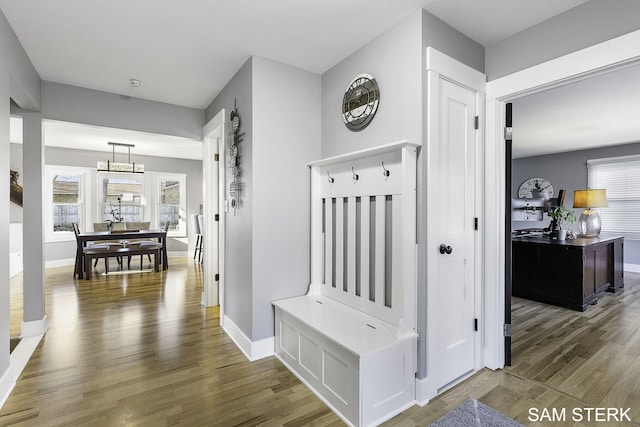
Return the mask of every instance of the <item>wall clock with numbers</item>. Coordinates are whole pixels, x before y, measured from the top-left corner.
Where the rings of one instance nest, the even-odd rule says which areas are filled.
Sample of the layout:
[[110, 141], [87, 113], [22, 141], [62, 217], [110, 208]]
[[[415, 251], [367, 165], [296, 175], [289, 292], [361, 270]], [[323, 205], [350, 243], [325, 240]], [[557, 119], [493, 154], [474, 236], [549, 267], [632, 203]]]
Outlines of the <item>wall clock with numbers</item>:
[[380, 93], [378, 85], [374, 77], [368, 74], [364, 73], [354, 77], [347, 87], [343, 98], [342, 113], [343, 120], [348, 129], [352, 131], [360, 131], [367, 127], [371, 122], [377, 111], [380, 99]]

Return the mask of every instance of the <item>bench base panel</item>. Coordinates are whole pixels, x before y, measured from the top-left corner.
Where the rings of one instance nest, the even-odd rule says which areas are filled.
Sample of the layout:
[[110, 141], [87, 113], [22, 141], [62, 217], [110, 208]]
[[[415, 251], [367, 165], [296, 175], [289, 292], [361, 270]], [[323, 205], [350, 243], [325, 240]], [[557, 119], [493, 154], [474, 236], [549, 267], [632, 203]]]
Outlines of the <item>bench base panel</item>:
[[366, 354], [358, 355], [353, 353], [291, 314], [276, 307], [275, 314], [276, 335], [275, 344], [276, 356], [299, 378], [335, 412], [348, 424], [358, 426], [376, 425], [394, 416], [415, 404], [415, 368], [416, 338], [412, 337], [403, 340], [399, 339], [387, 346]]

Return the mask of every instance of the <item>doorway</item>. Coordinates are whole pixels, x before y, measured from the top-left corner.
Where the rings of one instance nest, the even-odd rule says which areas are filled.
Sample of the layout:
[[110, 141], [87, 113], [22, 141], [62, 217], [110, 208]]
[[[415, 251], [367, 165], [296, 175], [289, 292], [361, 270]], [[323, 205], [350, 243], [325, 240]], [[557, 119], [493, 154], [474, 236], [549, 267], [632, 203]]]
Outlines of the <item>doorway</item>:
[[[481, 122], [485, 80], [484, 75], [429, 47], [427, 51], [428, 134], [427, 143], [423, 150], [426, 185], [426, 239], [425, 243], [427, 296], [426, 307], [426, 348], [427, 377], [426, 398], [430, 399], [468, 377], [482, 366], [481, 349], [481, 317], [482, 292], [480, 276], [481, 266], [480, 258], [482, 237], [479, 214], [482, 204], [481, 172], [483, 168]], [[418, 390], [418, 398], [423, 398]]]
[[204, 222], [203, 238], [204, 242], [204, 277], [202, 297], [202, 304], [206, 307], [220, 305], [220, 314], [221, 324], [223, 324], [224, 314], [224, 272], [225, 188], [225, 137], [224, 124], [225, 110], [223, 109], [203, 127], [203, 180], [204, 204], [203, 208]]
[[505, 317], [506, 299], [510, 297], [505, 290], [506, 252], [506, 223], [510, 208], [506, 204], [505, 194], [506, 184], [506, 152], [504, 132], [506, 103], [520, 97], [581, 80], [640, 62], [640, 31], [628, 34], [544, 63], [487, 83], [487, 166], [485, 174], [486, 194], [487, 235], [494, 235], [498, 238], [486, 238], [485, 247], [487, 251], [498, 255], [498, 269], [486, 268], [485, 273], [485, 282], [492, 285], [487, 286], [487, 309], [494, 324], [486, 336], [486, 347], [491, 349], [486, 354], [487, 366], [497, 369], [504, 366], [506, 353], [505, 330]]

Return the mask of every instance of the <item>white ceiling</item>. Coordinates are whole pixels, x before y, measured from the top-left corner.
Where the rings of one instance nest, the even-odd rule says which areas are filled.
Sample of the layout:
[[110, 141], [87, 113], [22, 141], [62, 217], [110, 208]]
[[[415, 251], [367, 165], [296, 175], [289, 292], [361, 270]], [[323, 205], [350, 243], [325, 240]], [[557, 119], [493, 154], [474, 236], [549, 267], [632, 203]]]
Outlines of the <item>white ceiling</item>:
[[[252, 55], [261, 56], [317, 73], [324, 72], [373, 39], [421, 8], [425, 8], [451, 25], [484, 45], [491, 44], [580, 4], [587, 0], [313, 0], [227, 0], [189, 1], [167, 0], [64, 0], [0, 0], [0, 8], [14, 30], [41, 78], [45, 80], [201, 109], [206, 107], [247, 59]], [[132, 77], [143, 82], [139, 88], [130, 87]]]
[[[470, 37], [487, 46], [585, 2], [586, 0], [396, 0], [228, 0], [189, 1], [167, 0], [64, 0], [0, 0], [0, 8], [11, 25], [40, 76], [44, 80], [200, 109], [205, 109], [251, 54], [261, 56], [317, 73], [324, 72], [419, 9], [424, 8]], [[64, 145], [75, 139], [86, 149], [108, 149], [107, 141], [135, 143], [137, 152], [146, 144], [139, 133], [114, 134], [114, 130], [83, 126], [74, 129], [70, 124], [47, 125], [45, 137], [47, 145]], [[129, 81], [134, 78], [141, 81], [141, 87], [132, 87]], [[177, 141], [170, 140], [167, 144], [175, 147]]]
[[639, 124], [640, 110], [640, 65], [634, 65], [626, 68], [513, 100], [513, 157], [524, 157], [570, 151], [636, 142], [640, 142], [640, 128]]

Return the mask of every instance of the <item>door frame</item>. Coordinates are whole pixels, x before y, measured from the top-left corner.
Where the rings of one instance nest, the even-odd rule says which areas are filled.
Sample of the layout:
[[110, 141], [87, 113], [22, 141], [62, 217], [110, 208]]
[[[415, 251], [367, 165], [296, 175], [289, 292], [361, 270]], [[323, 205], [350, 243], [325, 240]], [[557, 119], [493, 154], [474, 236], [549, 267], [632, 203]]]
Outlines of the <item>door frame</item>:
[[[423, 168], [426, 180], [426, 238], [424, 249], [426, 256], [426, 285], [427, 289], [426, 314], [426, 336], [422, 341], [426, 347], [426, 380], [417, 380], [417, 402], [425, 403], [439, 393], [437, 386], [430, 378], [431, 365], [439, 356], [427, 343], [430, 337], [429, 330], [431, 325], [437, 326], [434, 318], [430, 320], [431, 306], [438, 303], [429, 299], [430, 288], [438, 285], [430, 276], [429, 265], [434, 263], [436, 257], [431, 249], [440, 243], [432, 239], [433, 230], [438, 225], [428, 220], [429, 212], [429, 181], [437, 177], [430, 178], [429, 166], [431, 146], [439, 143], [439, 94], [438, 83], [441, 78], [475, 92], [476, 104], [476, 113], [479, 117], [479, 127], [476, 133], [476, 176], [475, 199], [475, 216], [479, 218], [479, 223], [483, 222], [482, 208], [483, 210], [484, 130], [482, 117], [484, 116], [486, 75], [458, 61], [431, 47], [427, 47], [426, 51], [427, 125], [426, 141], [423, 148], [424, 164]], [[482, 297], [483, 293], [482, 278], [482, 246], [484, 227], [480, 225], [475, 236], [474, 249], [475, 265], [474, 276], [475, 296], [474, 307], [475, 317], [480, 320], [479, 330], [474, 339], [474, 372], [482, 368], [482, 330], [485, 323], [482, 319]], [[449, 387], [466, 378], [466, 376], [450, 384]], [[419, 353], [424, 349], [419, 349]]]
[[[220, 305], [220, 322], [223, 327], [224, 311], [224, 300], [225, 288], [224, 284], [225, 248], [225, 167], [225, 109], [221, 109], [203, 128], [203, 186], [204, 224], [205, 230], [217, 228], [218, 232], [218, 240], [214, 242], [211, 233], [203, 233], [205, 251], [203, 289], [201, 303], [206, 307]], [[207, 247], [213, 248], [216, 244], [218, 249], [217, 264], [219, 280], [216, 284], [213, 263], [207, 261]], [[219, 221], [215, 221], [215, 205], [219, 216]], [[219, 157], [217, 162], [213, 159], [216, 153]]]
[[486, 86], [486, 102], [485, 167], [485, 233], [484, 250], [486, 254], [497, 254], [497, 257], [485, 257], [485, 311], [487, 315], [487, 327], [485, 331], [484, 354], [485, 366], [495, 370], [505, 366], [504, 322], [505, 292], [505, 228], [507, 208], [505, 204], [506, 182], [506, 155], [504, 134], [506, 102], [529, 94], [553, 88], [640, 63], [640, 29], [616, 38], [594, 45], [488, 82]]

